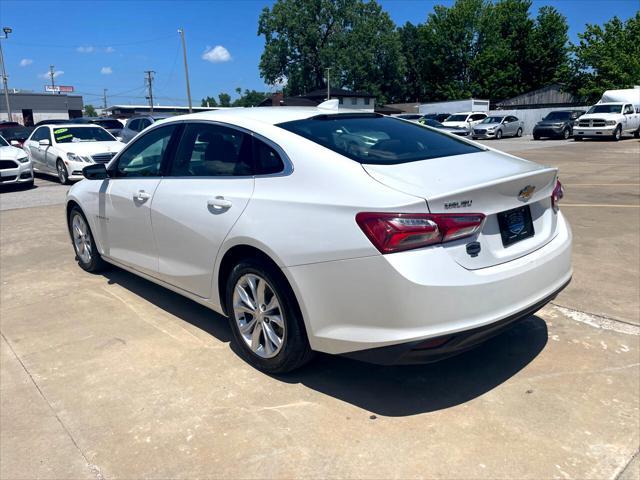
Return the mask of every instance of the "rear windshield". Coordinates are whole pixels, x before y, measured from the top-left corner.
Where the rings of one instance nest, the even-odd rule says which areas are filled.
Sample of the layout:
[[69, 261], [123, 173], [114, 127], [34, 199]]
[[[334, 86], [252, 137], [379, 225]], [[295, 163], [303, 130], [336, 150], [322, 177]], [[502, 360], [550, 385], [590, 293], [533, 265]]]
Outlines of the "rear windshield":
[[56, 143], [66, 143], [89, 142], [115, 141], [115, 138], [105, 130], [99, 127], [70, 127], [68, 128], [62, 128], [54, 129], [54, 136]]
[[424, 127], [416, 123], [411, 123], [398, 119], [370, 114], [337, 114], [333, 115], [322, 115], [308, 119], [282, 123], [278, 126], [312, 141], [360, 163], [385, 165], [410, 162], [434, 158], [480, 152], [481, 149], [456, 138]]
[[26, 127], [19, 127], [17, 128], [12, 128], [2, 129], [2, 134], [7, 141], [16, 140], [26, 140], [30, 135], [34, 128]]
[[122, 125], [119, 121], [115, 120], [96, 120], [92, 122], [92, 123], [96, 124], [106, 129], [122, 129]]

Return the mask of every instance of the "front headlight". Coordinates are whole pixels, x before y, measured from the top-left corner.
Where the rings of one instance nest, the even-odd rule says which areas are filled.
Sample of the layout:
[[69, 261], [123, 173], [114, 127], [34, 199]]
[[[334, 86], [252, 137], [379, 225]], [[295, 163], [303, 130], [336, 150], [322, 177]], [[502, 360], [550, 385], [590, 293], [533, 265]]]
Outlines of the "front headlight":
[[608, 120], [604, 123], [606, 123], [606, 125], [612, 126], [617, 124], [618, 123], [614, 120]]
[[88, 157], [77, 155], [71, 152], [70, 151], [67, 155], [68, 160], [76, 162], [78, 162], [93, 163], [92, 158]]
[[17, 158], [18, 162], [23, 163], [27, 163], [29, 159], [28, 156], [23, 156], [25, 157], [21, 157]]

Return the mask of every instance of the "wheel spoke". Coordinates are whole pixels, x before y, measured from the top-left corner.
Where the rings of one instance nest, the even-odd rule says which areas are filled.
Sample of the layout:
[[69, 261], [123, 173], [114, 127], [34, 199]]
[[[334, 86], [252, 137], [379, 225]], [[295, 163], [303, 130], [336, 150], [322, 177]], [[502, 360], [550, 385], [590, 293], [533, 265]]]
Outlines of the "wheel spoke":
[[270, 316], [265, 316], [265, 318], [268, 318], [270, 322], [272, 322], [282, 329], [284, 329], [284, 323], [282, 317], [279, 315], [268, 315]]
[[242, 324], [239, 328], [241, 333], [244, 335], [248, 334], [252, 332], [256, 324], [256, 319], [254, 318], [249, 321], [243, 325]]
[[253, 302], [247, 291], [246, 291], [244, 287], [239, 284], [236, 287], [236, 292], [238, 295], [241, 301], [249, 308], [254, 311], [256, 310], [256, 307]]
[[262, 324], [258, 323], [255, 327], [252, 333], [251, 344], [251, 349], [255, 352], [259, 351], [260, 344], [260, 340], [259, 342], [261, 331], [262, 333]]
[[[253, 302], [256, 302], [257, 298], [256, 285], [257, 278], [253, 276], [247, 276], [247, 284], [249, 287], [251, 294], [251, 298]], [[257, 304], [256, 307], [257, 309]]]
[[257, 289], [257, 297], [256, 295], [257, 304], [260, 305], [264, 304], [265, 300], [265, 291], [266, 283], [264, 280], [260, 279], [256, 281], [258, 282]]
[[255, 310], [250, 308], [243, 304], [239, 304], [234, 306], [234, 310], [237, 312], [247, 314], [255, 315]]
[[282, 342], [281, 338], [276, 334], [272, 327], [268, 324], [264, 324], [263, 329], [265, 333], [265, 344], [273, 344], [277, 350], [279, 348]]
[[271, 312], [277, 308], [279, 311], [279, 304], [277, 298], [274, 294], [269, 302], [266, 306], [265, 311], [263, 312], [265, 315]]

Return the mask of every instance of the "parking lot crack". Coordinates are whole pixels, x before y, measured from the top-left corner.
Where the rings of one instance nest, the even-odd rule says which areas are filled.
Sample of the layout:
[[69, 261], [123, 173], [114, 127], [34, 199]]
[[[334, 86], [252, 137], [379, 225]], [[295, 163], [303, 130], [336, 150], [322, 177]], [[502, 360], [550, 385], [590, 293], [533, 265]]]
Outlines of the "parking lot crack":
[[578, 322], [586, 324], [593, 327], [605, 330], [609, 330], [629, 335], [640, 336], [640, 326], [622, 320], [590, 313], [559, 305], [551, 301], [553, 308], [566, 317]]
[[90, 462], [67, 427], [61, 419], [38, 384], [33, 377], [31, 373], [25, 365], [22, 360], [15, 351], [9, 340], [5, 337], [4, 333], [0, 331], [0, 335], [7, 345], [11, 352], [22, 368], [36, 389], [38, 393], [44, 401], [62, 428], [84, 460], [91, 473], [95, 476], [96, 480], [105, 480], [105, 477], [99, 467]]

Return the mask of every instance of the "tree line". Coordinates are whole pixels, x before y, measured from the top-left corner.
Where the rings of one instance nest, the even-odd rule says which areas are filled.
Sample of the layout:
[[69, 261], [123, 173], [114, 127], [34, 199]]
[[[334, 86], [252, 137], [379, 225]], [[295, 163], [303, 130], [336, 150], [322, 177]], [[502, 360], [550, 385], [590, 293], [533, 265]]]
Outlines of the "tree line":
[[428, 101], [474, 97], [501, 100], [557, 82], [586, 101], [594, 101], [605, 89], [630, 87], [640, 83], [640, 11], [625, 22], [616, 17], [602, 25], [586, 25], [576, 44], [569, 42], [567, 19], [552, 6], [544, 6], [532, 13], [532, 0], [458, 0], [450, 7], [436, 5], [423, 23], [396, 26], [389, 15], [376, 1], [346, 0], [277, 0], [271, 8], [265, 7], [259, 18], [258, 34], [265, 38], [265, 46], [259, 64], [260, 74], [267, 84], [285, 84], [285, 95], [299, 95], [326, 86], [325, 69], [330, 66], [331, 84], [339, 87], [370, 92], [382, 103]]

